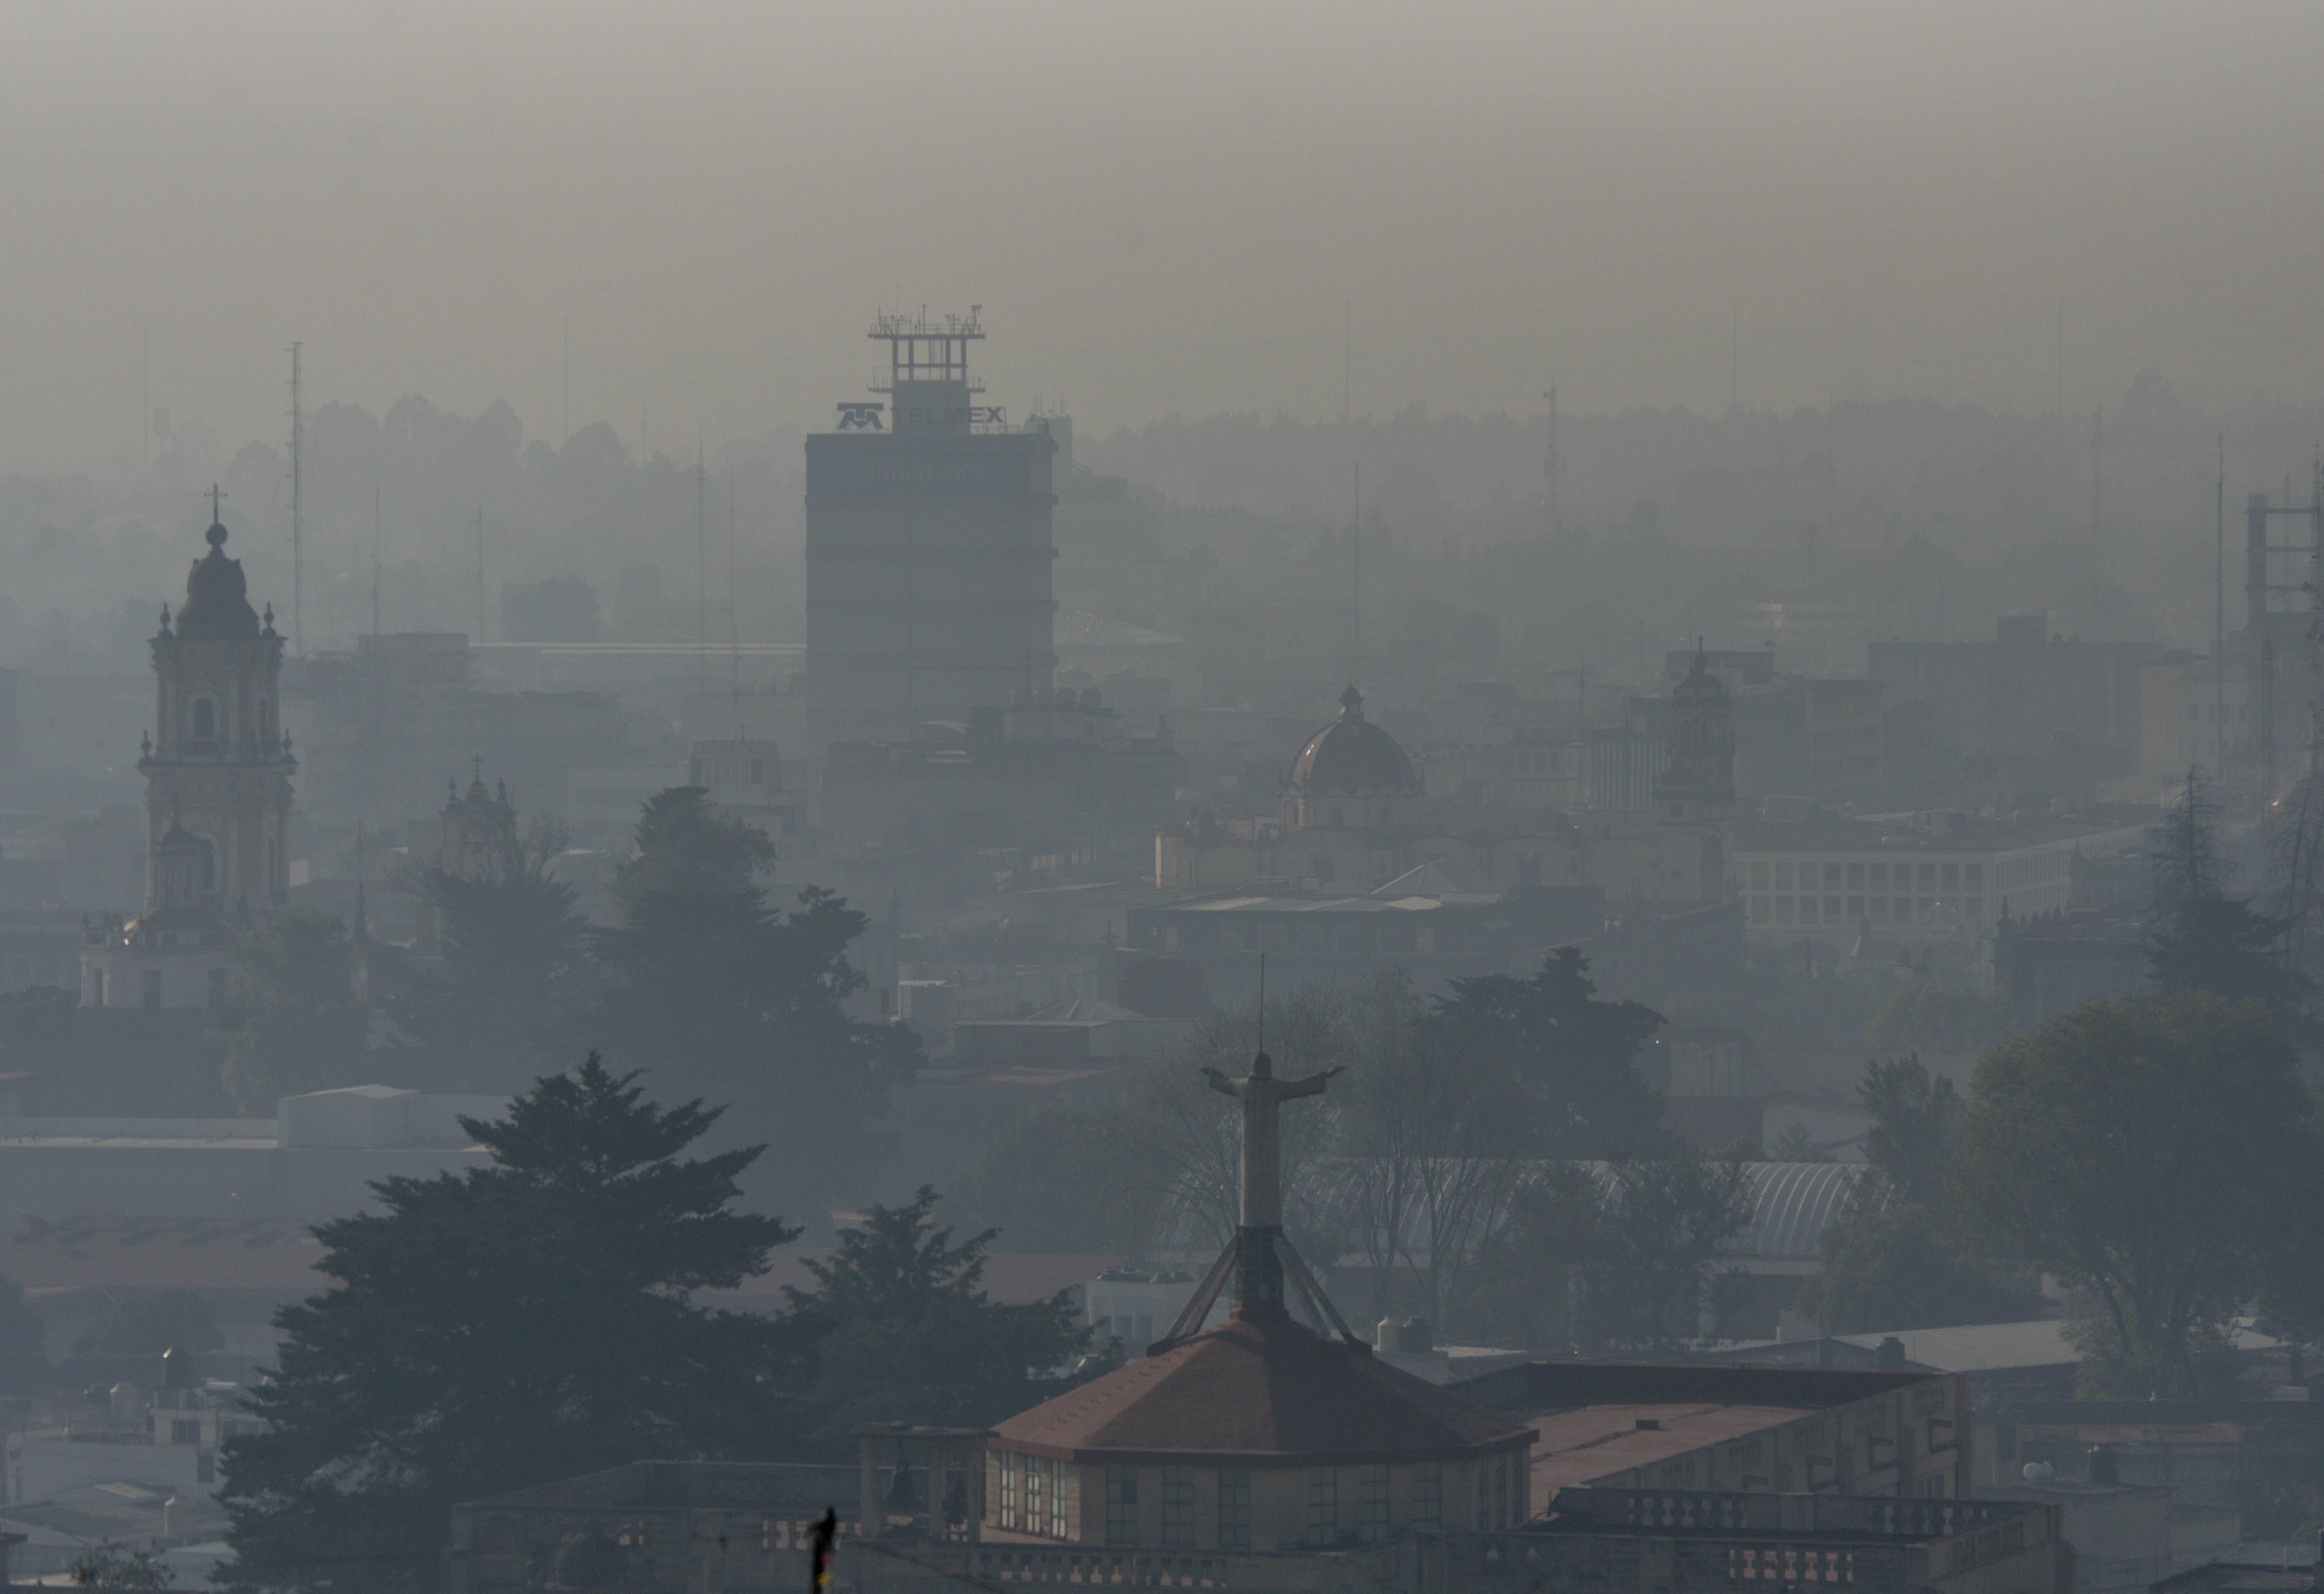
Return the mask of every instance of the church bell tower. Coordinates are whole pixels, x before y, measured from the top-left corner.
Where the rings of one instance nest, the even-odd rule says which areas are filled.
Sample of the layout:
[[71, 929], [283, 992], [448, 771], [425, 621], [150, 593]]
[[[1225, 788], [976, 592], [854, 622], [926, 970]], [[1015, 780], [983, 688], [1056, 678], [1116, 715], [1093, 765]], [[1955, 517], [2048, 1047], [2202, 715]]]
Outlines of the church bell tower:
[[243, 567], [223, 551], [227, 539], [214, 488], [208, 553], [190, 567], [184, 601], [173, 615], [166, 604], [151, 644], [156, 686], [155, 722], [138, 766], [147, 786], [148, 861], [144, 908], [135, 918], [92, 926], [83, 946], [84, 1006], [220, 1007], [231, 999], [233, 944], [243, 930], [285, 904], [289, 881], [288, 828], [295, 761], [281, 723], [279, 682], [283, 645], [269, 608], [263, 618], [249, 604]]

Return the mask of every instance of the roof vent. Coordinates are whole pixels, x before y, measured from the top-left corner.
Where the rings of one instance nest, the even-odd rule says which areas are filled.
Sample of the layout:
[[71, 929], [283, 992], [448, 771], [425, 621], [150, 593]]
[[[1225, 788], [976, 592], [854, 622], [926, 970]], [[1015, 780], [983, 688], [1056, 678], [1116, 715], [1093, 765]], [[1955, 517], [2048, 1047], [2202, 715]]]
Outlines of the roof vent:
[[1643, 1431], [1659, 1431], [1664, 1427], [1660, 1419], [1652, 1417], [1640, 1417], [1636, 1419], [1636, 1429]]

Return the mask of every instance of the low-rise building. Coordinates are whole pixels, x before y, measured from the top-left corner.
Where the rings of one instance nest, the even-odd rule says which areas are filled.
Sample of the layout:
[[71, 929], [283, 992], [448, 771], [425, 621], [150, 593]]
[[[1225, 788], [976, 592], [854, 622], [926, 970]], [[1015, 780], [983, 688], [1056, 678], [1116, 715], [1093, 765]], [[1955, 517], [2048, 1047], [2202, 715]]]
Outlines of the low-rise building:
[[1977, 948], [2004, 917], [2023, 917], [2065, 908], [2070, 898], [2072, 861], [2079, 854], [2127, 852], [2144, 841], [2147, 825], [2043, 817], [2012, 822], [1942, 814], [1860, 820], [1828, 815], [1738, 824], [1729, 853], [1729, 889], [1746, 902], [1748, 934], [1754, 943], [1779, 944], [1814, 939], [1844, 954], [1866, 938], [1916, 949], [1948, 942]]

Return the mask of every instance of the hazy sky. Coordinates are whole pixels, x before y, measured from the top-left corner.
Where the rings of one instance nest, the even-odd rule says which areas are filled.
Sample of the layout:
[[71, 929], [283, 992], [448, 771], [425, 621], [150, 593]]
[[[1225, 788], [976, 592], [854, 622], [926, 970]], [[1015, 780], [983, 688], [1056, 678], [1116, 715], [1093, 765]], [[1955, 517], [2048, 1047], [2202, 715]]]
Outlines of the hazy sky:
[[881, 306], [984, 307], [994, 401], [1064, 400], [1087, 427], [1238, 409], [1336, 416], [1350, 322], [1354, 409], [1532, 410], [1552, 379], [1573, 408], [1778, 403], [1915, 392], [2045, 408], [2056, 401], [2056, 316], [2064, 294], [2067, 402], [2084, 409], [2151, 364], [2193, 398], [2324, 392], [2322, 5], [1098, 5], [230, 4], [0, 2], [0, 468], [101, 467], [136, 456], [144, 336], [154, 400], [233, 442], [281, 434], [288, 341], [306, 341], [309, 393], [379, 406], [410, 392], [465, 410], [506, 397], [537, 434], [558, 433], [561, 341], [570, 325], [572, 424], [604, 419], [662, 447], [791, 422], [821, 427], [873, 366], [862, 327]]

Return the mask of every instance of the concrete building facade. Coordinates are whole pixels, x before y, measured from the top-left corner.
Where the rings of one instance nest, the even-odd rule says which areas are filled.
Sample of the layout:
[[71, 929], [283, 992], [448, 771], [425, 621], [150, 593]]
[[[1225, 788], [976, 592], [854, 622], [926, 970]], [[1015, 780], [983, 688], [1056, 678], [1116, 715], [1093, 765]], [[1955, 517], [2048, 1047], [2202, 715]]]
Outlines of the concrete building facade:
[[974, 312], [966, 318], [880, 317], [869, 335], [890, 347], [890, 428], [880, 420], [881, 403], [843, 404], [839, 429], [807, 438], [807, 677], [810, 723], [816, 742], [913, 740], [929, 721], [966, 723], [972, 713], [1051, 686], [1055, 664], [1053, 443], [1047, 428], [1010, 431], [1000, 409], [981, 404], [967, 368], [968, 345], [984, 336]]

